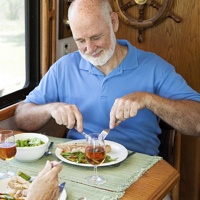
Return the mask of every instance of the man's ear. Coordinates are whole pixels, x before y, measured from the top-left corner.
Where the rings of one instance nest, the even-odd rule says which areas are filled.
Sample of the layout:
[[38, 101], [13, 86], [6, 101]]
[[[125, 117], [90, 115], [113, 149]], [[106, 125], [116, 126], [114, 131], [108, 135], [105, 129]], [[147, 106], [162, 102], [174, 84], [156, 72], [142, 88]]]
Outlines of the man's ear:
[[112, 12], [111, 15], [111, 20], [114, 32], [117, 32], [119, 27], [119, 23], [118, 14], [116, 12]]

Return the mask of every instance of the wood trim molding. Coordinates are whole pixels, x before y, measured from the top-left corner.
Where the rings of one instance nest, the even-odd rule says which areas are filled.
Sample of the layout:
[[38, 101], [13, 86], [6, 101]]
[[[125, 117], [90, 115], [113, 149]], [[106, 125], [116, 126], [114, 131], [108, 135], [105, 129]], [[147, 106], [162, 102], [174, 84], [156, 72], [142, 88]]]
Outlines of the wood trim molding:
[[56, 18], [57, 0], [42, 0], [41, 3], [41, 28], [41, 53], [41, 67], [42, 65], [41, 74], [43, 77], [46, 72], [47, 72], [49, 68], [56, 60], [56, 40], [57, 36], [56, 31]]
[[[181, 158], [181, 133], [178, 131], [176, 131], [174, 144], [174, 161], [173, 166], [180, 174]], [[179, 199], [180, 181], [174, 186], [174, 187], [171, 192], [172, 196], [172, 198], [173, 200], [177, 200]]]
[[0, 121], [2, 121], [9, 118], [14, 116], [16, 108], [17, 107], [19, 103], [15, 103], [17, 104], [14, 104], [8, 107], [4, 108], [0, 110]]
[[68, 21], [68, 10], [70, 3], [69, 1], [63, 0], [59, 0], [59, 19], [58, 34], [58, 38], [61, 39], [69, 37], [73, 36], [72, 35], [72, 33], [69, 26]]

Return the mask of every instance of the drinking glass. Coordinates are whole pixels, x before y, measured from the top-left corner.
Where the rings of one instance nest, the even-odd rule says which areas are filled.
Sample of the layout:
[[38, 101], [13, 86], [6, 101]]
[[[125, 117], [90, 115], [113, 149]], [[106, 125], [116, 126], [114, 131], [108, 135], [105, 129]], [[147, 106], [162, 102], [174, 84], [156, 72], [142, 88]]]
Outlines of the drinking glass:
[[0, 173], [0, 179], [2, 179], [14, 176], [14, 172], [10, 171], [8, 168], [8, 162], [12, 159], [13, 159], [16, 153], [16, 147], [14, 134], [12, 130], [4, 130], [0, 131], [0, 160], [1, 158], [4, 162], [5, 160], [5, 170], [1, 172]]
[[89, 184], [96, 185], [104, 184], [106, 181], [103, 177], [99, 176], [97, 172], [97, 166], [101, 164], [105, 160], [106, 156], [105, 146], [104, 139], [102, 138], [98, 138], [99, 133], [93, 133], [95, 134], [90, 134], [90, 137], [87, 137], [86, 141], [85, 156], [88, 162], [94, 166], [94, 175], [92, 175], [88, 177], [86, 177], [86, 180]]

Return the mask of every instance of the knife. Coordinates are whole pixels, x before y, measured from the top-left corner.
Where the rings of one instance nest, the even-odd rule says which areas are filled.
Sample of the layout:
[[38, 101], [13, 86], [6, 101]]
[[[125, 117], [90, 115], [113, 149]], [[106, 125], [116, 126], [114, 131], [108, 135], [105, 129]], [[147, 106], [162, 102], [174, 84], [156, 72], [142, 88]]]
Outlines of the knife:
[[[110, 165], [110, 167], [116, 167], [120, 166], [123, 161], [120, 162], [115, 164]], [[133, 151], [131, 152], [127, 155], [126, 159], [130, 156], [135, 154], [136, 152]]]

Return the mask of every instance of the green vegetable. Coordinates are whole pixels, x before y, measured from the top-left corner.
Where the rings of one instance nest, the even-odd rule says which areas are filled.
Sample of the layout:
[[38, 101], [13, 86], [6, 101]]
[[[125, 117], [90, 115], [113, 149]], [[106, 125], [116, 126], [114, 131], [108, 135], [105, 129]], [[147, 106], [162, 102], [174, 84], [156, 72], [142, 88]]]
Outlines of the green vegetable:
[[111, 156], [107, 155], [106, 154], [106, 159], [105, 157], [104, 163], [113, 162], [111, 161], [116, 161], [117, 159], [118, 158], [113, 158], [112, 160]]
[[85, 162], [84, 163], [86, 162], [85, 156], [82, 152], [82, 154], [79, 154], [77, 160], [78, 164], [79, 163]]
[[14, 200], [16, 199], [12, 196], [8, 194], [0, 193], [0, 199], [10, 200]]
[[18, 172], [18, 176], [19, 176], [26, 180], [27, 181], [29, 181], [31, 178], [32, 177], [20, 171]]
[[77, 152], [72, 152], [74, 153], [67, 152], [61, 153], [62, 156], [68, 160], [73, 161], [71, 162], [84, 163], [88, 163], [85, 158], [85, 154], [83, 152], [79, 151]]
[[38, 146], [44, 144], [44, 143], [41, 139], [37, 138], [33, 138], [31, 139], [21, 140], [17, 140], [16, 142], [16, 146], [19, 147], [31, 147]]
[[[88, 162], [85, 157], [85, 153], [81, 152], [82, 151], [78, 151], [76, 152], [72, 152], [74, 153], [68, 152], [64, 152], [60, 154], [66, 159], [73, 162], [80, 163], [88, 164]], [[117, 158], [111, 158], [111, 156], [107, 155], [106, 156], [106, 157], [103, 163], [106, 163], [111, 162], [117, 160]]]

